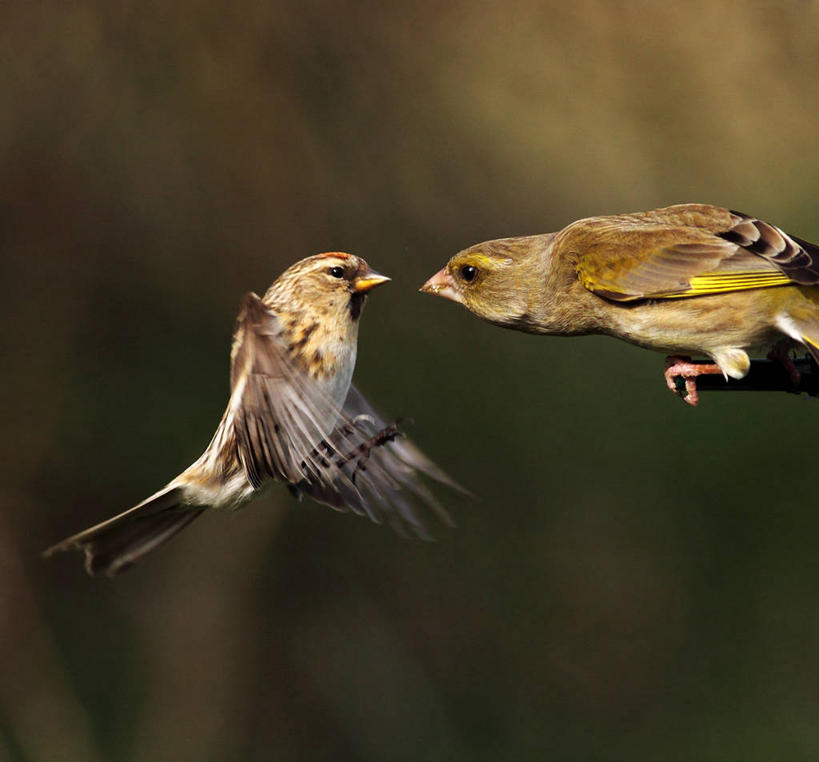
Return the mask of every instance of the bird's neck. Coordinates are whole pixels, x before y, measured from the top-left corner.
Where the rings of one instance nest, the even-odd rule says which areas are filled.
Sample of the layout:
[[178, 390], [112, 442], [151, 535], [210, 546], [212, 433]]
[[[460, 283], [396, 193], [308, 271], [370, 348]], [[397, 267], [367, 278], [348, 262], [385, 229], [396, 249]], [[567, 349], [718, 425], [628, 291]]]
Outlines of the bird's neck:
[[515, 290], [522, 295], [519, 303], [514, 305], [514, 323], [512, 327], [526, 332], [551, 335], [575, 335], [595, 333], [598, 321], [596, 297], [583, 287], [577, 279], [575, 258], [568, 256], [553, 257], [537, 250], [532, 256], [520, 261], [518, 273], [520, 288]]

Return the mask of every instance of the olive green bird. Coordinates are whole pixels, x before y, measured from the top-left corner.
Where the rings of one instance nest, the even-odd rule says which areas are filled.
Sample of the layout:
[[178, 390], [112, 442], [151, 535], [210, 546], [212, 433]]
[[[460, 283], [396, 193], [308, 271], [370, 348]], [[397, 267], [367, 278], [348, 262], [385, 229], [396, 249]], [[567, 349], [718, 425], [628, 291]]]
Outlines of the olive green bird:
[[[737, 380], [748, 374], [751, 354], [768, 351], [783, 363], [795, 381], [799, 376], [788, 356], [789, 349], [801, 346], [819, 363], [819, 247], [749, 215], [705, 204], [682, 204], [645, 212], [581, 219], [555, 233], [495, 240], [474, 245], [453, 256], [445, 267], [426, 282], [420, 290], [461, 303], [478, 316], [497, 325], [531, 333], [554, 335], [606, 334], [671, 356], [666, 359], [666, 383], [675, 392], [674, 377], [685, 378], [684, 400], [697, 405], [696, 377], [705, 373], [719, 373]], [[709, 356], [714, 364], [692, 364], [691, 355]]]

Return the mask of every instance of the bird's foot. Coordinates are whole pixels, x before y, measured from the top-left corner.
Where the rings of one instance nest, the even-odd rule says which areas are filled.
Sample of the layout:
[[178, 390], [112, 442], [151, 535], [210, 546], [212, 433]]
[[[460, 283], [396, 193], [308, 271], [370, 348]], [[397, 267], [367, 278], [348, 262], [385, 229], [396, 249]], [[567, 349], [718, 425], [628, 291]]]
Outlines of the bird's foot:
[[788, 375], [794, 388], [798, 389], [801, 379], [801, 375], [799, 371], [796, 367], [790, 355], [789, 350], [792, 343], [787, 340], [782, 340], [775, 343], [767, 355], [768, 359], [779, 362]]
[[359, 446], [358, 451], [359, 456], [356, 461], [355, 467], [350, 479], [353, 484], [356, 484], [356, 478], [359, 472], [365, 472], [367, 467], [367, 462], [373, 449], [380, 447], [392, 441], [396, 438], [401, 435], [397, 422], [384, 428]]
[[667, 357], [665, 363], [666, 367], [664, 374], [668, 388], [674, 393], [679, 395], [684, 402], [692, 406], [696, 406], [699, 400], [696, 384], [696, 377], [703, 375], [722, 374], [722, 370], [715, 363], [693, 363], [691, 357], [673, 355]]

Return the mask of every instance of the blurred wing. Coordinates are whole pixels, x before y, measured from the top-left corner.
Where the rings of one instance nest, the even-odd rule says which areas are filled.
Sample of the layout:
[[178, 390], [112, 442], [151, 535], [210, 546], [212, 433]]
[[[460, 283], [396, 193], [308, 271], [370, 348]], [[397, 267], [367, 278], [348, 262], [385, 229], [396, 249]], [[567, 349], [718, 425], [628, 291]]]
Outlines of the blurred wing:
[[347, 507], [358, 513], [364, 513], [376, 523], [388, 523], [401, 534], [411, 534], [427, 539], [431, 537], [427, 516], [434, 516], [434, 522], [454, 526], [453, 520], [424, 482], [425, 477], [462, 493], [467, 493], [403, 435], [398, 421], [388, 424], [377, 414], [358, 390], [351, 385], [344, 407], [344, 421], [330, 436], [335, 450], [344, 453], [343, 471], [359, 492], [355, 499], [345, 501]]
[[238, 454], [248, 479], [254, 488], [259, 488], [267, 477], [292, 483], [323, 478], [324, 470], [317, 448], [336, 425], [337, 408], [312, 379], [295, 367], [288, 355], [279, 321], [256, 294], [250, 293], [244, 298], [237, 322], [232, 353], [230, 411], [237, 442]]
[[668, 213], [659, 218], [646, 215], [627, 215], [620, 218], [603, 218], [606, 222], [593, 226], [581, 237], [584, 243], [578, 261], [578, 277], [585, 287], [603, 297], [617, 301], [687, 297], [791, 284], [813, 284], [819, 282], [819, 248], [789, 236], [774, 226], [742, 214], [712, 207], [696, 207], [713, 211], [710, 215], [681, 215], [678, 222]]
[[453, 523], [421, 479], [425, 476], [455, 487], [452, 481], [403, 437], [396, 424], [386, 426], [352, 387], [343, 411], [310, 376], [298, 369], [289, 358], [278, 319], [254, 293], [244, 298], [237, 325], [232, 356], [230, 405], [239, 458], [250, 483], [258, 489], [267, 477], [287, 482], [294, 488], [336, 509], [365, 515], [377, 523], [387, 522], [400, 532], [430, 537], [424, 513], [434, 512], [440, 522]]

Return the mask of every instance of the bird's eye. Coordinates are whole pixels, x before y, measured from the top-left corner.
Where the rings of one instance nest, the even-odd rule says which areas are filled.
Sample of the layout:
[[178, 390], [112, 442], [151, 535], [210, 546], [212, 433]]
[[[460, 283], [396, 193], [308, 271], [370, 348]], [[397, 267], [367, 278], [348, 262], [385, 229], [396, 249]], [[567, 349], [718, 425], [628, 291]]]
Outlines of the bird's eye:
[[461, 276], [465, 281], [470, 282], [476, 277], [478, 271], [476, 267], [470, 265], [466, 265], [461, 268]]
[[335, 266], [330, 268], [328, 272], [333, 277], [338, 278], [342, 278], [344, 274], [343, 268], [339, 266]]

